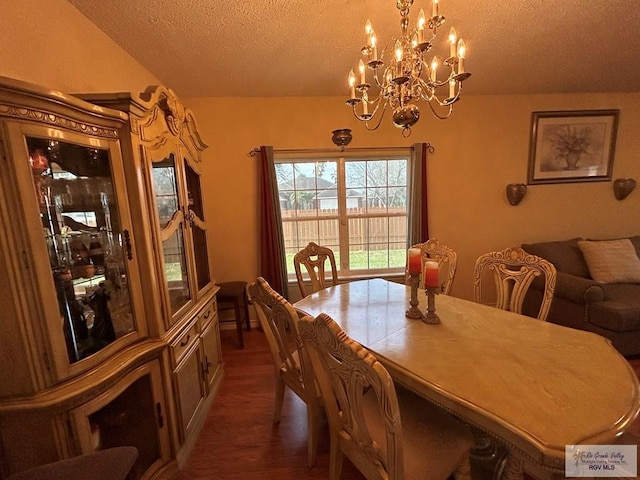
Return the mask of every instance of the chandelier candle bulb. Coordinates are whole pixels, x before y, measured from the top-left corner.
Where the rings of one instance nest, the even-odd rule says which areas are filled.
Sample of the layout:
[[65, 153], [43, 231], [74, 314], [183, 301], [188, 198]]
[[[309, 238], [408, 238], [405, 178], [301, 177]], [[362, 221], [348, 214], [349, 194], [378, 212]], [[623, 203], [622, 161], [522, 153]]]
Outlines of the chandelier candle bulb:
[[439, 13], [438, 10], [438, 0], [433, 0], [432, 15], [432, 17], [437, 17]]
[[439, 62], [438, 57], [434, 56], [431, 63], [430, 78], [431, 81], [435, 83], [436, 82], [437, 74], [437, 70]]
[[360, 59], [359, 64], [360, 79], [360, 83], [361, 85], [365, 84], [365, 67], [364, 63], [362, 59]]
[[424, 11], [425, 10], [421, 9], [418, 16], [418, 42], [419, 44], [424, 43], [425, 39], [424, 32], [426, 21]]
[[457, 52], [458, 60], [458, 74], [464, 73], [464, 70], [463, 61], [465, 57], [466, 53], [466, 47], [463, 39], [461, 37], [458, 42]]
[[401, 43], [398, 41], [396, 41], [395, 48], [396, 67], [397, 68], [396, 77], [398, 77], [402, 75], [402, 66], [403, 52]]
[[455, 89], [456, 81], [452, 79], [449, 83], [449, 98], [452, 99], [455, 97]]
[[371, 35], [373, 31], [372, 25], [369, 19], [368, 18], [365, 24], [365, 32], [369, 39], [370, 40]]
[[371, 30], [370, 41], [372, 52], [372, 59], [373, 61], [377, 61], [377, 38], [373, 29]]
[[352, 69], [349, 74], [348, 81], [350, 88], [351, 99], [355, 99], [355, 75]]
[[365, 32], [367, 36], [367, 45], [369, 61], [377, 61], [377, 38], [375, 32], [369, 19], [367, 19], [365, 26]]
[[439, 283], [439, 272], [438, 263], [435, 261], [426, 261], [425, 264], [425, 269], [424, 284], [425, 288], [437, 288]]
[[449, 35], [450, 51], [450, 57], [454, 58], [456, 56], [457, 34], [454, 28], [452, 27], [451, 27]]
[[422, 269], [421, 260], [421, 250], [418, 248], [408, 248], [408, 273], [413, 274], [420, 273]]

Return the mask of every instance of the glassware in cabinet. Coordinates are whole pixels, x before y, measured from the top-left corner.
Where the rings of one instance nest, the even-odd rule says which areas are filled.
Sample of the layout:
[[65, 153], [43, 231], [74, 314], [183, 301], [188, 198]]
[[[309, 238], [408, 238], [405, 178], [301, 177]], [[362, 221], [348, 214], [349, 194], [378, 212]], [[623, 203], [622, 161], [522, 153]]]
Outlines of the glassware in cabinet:
[[69, 362], [74, 363], [95, 353], [121, 337], [136, 330], [127, 269], [127, 257], [132, 255], [129, 232], [121, 227], [121, 217], [115, 197], [109, 150], [100, 148], [92, 148], [63, 141], [27, 136], [26, 140], [33, 179], [34, 192], [40, 208], [42, 223], [60, 315], [63, 320], [63, 331]]
[[58, 118], [35, 114], [29, 107], [23, 108], [28, 121], [19, 121], [1, 116], [2, 94], [0, 89], [0, 120], [4, 125], [4, 158], [10, 165], [3, 180], [6, 187], [2, 207], [6, 213], [0, 220], [0, 224], [8, 226], [6, 256], [16, 256], [21, 261], [10, 264], [8, 275], [12, 284], [19, 285], [24, 302], [7, 291], [0, 292], [0, 305], [9, 302], [17, 307], [17, 315], [2, 321], [11, 333], [9, 349], [22, 350], [23, 365], [15, 375], [1, 382], [0, 397], [32, 393], [94, 368], [110, 356], [147, 335], [132, 223], [117, 129], [122, 120], [114, 121], [112, 129], [92, 127], [79, 123], [69, 123], [71, 129], [45, 124]]

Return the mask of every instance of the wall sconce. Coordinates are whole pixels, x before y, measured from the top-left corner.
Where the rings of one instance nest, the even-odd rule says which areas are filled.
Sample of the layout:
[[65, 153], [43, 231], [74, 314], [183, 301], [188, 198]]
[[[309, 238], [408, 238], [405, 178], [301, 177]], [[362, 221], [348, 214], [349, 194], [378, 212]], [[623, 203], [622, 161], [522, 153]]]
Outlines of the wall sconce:
[[509, 202], [511, 206], [517, 206], [525, 196], [527, 190], [527, 186], [521, 182], [516, 184], [508, 184], [506, 187], [506, 195]]
[[332, 140], [335, 145], [343, 148], [351, 142], [352, 138], [351, 129], [339, 129], [332, 131]]
[[613, 184], [614, 193], [617, 200], [623, 200], [635, 189], [636, 185], [636, 181], [632, 178], [621, 178], [615, 180]]

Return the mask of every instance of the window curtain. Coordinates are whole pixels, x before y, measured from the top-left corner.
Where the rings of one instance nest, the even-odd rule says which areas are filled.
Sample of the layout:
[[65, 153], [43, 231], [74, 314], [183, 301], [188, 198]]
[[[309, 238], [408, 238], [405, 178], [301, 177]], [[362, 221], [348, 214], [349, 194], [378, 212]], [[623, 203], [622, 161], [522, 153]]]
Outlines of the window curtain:
[[288, 281], [282, 224], [280, 207], [272, 146], [261, 146], [258, 154], [260, 163], [260, 191], [258, 199], [259, 205], [260, 228], [259, 232], [260, 254], [260, 275], [278, 292], [284, 297], [288, 299]]
[[409, 202], [409, 210], [407, 230], [407, 246], [408, 248], [415, 244], [425, 242], [429, 239], [428, 222], [427, 195], [427, 168], [426, 157], [427, 153], [432, 147], [426, 143], [417, 143], [412, 146], [412, 153], [410, 161], [409, 174], [409, 190], [408, 194]]

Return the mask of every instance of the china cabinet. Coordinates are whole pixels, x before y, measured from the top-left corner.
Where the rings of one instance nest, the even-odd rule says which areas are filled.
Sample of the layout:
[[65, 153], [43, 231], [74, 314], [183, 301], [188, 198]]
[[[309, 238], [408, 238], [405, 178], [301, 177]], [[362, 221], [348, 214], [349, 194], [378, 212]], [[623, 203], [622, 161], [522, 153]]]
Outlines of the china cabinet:
[[157, 325], [158, 331], [170, 345], [169, 354], [166, 358], [167, 370], [171, 377], [166, 380], [174, 386], [174, 406], [179, 428], [173, 431], [179, 465], [183, 463], [192, 447], [222, 377], [222, 362], [219, 350], [219, 327], [215, 296], [218, 288], [210, 275], [207, 245], [207, 227], [201, 185], [201, 155], [206, 146], [199, 135], [195, 119], [189, 110], [185, 109], [171, 89], [160, 86], [151, 88], [137, 98], [127, 93], [81, 95], [82, 98], [94, 104], [126, 113], [129, 119], [127, 126], [121, 130], [124, 155], [132, 160], [132, 165], [141, 165], [134, 170], [145, 174], [136, 178], [140, 189], [151, 193], [143, 201], [147, 202], [144, 212], [148, 212], [150, 223], [156, 227], [154, 237], [148, 239], [147, 253], [161, 252], [148, 259], [160, 273], [159, 286], [153, 290], [161, 293], [157, 303], [162, 305], [161, 323]]
[[137, 479], [168, 478], [187, 457], [223, 376], [215, 296], [216, 288], [209, 267], [206, 220], [200, 177], [201, 154], [206, 146], [198, 134], [194, 118], [169, 88], [153, 87], [138, 98], [127, 94], [69, 95], [0, 76], [0, 290], [0, 359], [6, 367], [0, 370], [0, 477], [32, 466], [117, 445], [135, 445], [140, 452], [132, 476]]

